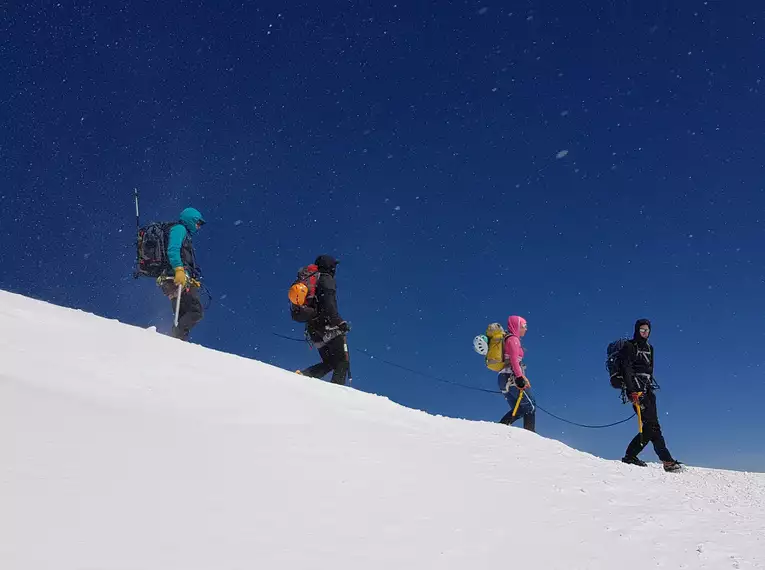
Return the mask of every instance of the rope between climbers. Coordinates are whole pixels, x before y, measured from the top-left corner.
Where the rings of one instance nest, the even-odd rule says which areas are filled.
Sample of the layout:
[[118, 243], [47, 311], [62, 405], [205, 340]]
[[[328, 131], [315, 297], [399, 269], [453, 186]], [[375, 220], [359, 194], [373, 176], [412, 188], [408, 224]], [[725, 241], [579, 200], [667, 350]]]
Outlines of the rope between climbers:
[[[376, 356], [370, 353], [365, 349], [351, 349], [355, 352], [360, 352], [370, 358], [378, 360], [383, 363], [398, 369], [439, 382], [459, 387], [464, 389], [486, 393], [499, 394], [503, 394], [498, 390], [493, 390], [481, 388], [460, 383], [416, 370]], [[636, 414], [634, 413], [629, 417], [619, 421], [607, 424], [599, 425], [589, 425], [571, 421], [556, 415], [548, 411], [535, 403], [537, 408], [544, 413], [562, 422], [582, 428], [593, 429], [600, 429], [612, 427], [625, 423], [631, 420]], [[296, 338], [272, 332], [273, 335], [283, 339], [299, 342], [305, 342], [306, 339]]]
[[625, 423], [632, 419], [636, 414], [634, 413], [629, 417], [625, 419], [615, 422], [609, 424], [597, 425], [591, 425], [583, 424], [564, 419], [546, 410], [537, 404], [536, 406], [539, 410], [552, 417], [558, 420], [568, 424], [584, 428], [595, 429], [599, 429], [611, 427]]

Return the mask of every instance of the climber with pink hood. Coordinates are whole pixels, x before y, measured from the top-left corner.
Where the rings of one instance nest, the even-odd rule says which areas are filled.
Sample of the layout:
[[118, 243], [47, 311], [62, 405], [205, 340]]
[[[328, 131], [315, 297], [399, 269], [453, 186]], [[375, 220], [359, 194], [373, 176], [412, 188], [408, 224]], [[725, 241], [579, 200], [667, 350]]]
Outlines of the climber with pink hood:
[[[499, 422], [509, 426], [522, 417], [524, 430], [535, 431], [535, 413], [536, 407], [530, 391], [530, 384], [525, 376], [525, 367], [523, 363], [524, 351], [521, 344], [521, 339], [526, 333], [528, 328], [526, 320], [522, 317], [515, 315], [508, 317], [508, 333], [505, 339], [504, 350], [505, 368], [498, 374], [498, 381], [499, 387], [509, 404], [511, 409]], [[515, 416], [512, 414], [522, 390], [523, 394]]]

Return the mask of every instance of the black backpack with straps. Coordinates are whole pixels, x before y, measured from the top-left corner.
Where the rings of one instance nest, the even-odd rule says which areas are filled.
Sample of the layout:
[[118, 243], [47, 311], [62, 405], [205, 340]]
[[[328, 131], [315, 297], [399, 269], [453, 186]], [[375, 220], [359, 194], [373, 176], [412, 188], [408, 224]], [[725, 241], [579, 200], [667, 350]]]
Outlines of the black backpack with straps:
[[138, 229], [137, 240], [137, 267], [133, 277], [143, 276], [157, 278], [164, 274], [168, 275], [173, 272], [166, 254], [170, 229], [180, 222], [153, 222]]
[[620, 354], [625, 344], [631, 341], [626, 338], [621, 338], [608, 344], [607, 350], [606, 367], [609, 374], [611, 387], [620, 390], [624, 388], [624, 380], [622, 372], [622, 366]]

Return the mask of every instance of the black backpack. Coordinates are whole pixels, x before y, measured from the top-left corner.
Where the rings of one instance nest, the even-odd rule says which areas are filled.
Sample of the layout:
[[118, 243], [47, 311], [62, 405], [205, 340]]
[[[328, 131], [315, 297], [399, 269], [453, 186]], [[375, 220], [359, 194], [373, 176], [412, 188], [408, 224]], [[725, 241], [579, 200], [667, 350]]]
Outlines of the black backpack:
[[168, 236], [171, 228], [179, 222], [153, 222], [138, 229], [137, 244], [137, 267], [134, 277], [144, 276], [157, 278], [164, 274], [169, 275], [172, 271], [167, 255]]
[[624, 380], [621, 367], [620, 353], [625, 344], [629, 342], [629, 339], [621, 338], [608, 344], [607, 350], [606, 367], [609, 374], [611, 386], [616, 389], [624, 389]]

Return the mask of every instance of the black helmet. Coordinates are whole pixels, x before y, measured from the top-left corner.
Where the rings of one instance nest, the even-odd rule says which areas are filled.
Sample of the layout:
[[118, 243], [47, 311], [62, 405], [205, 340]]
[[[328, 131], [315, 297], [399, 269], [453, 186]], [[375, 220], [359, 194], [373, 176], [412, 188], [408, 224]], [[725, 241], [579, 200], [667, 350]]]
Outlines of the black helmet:
[[320, 272], [323, 272], [333, 274], [335, 273], [336, 267], [339, 261], [333, 257], [329, 255], [321, 255], [316, 258], [315, 262]]

